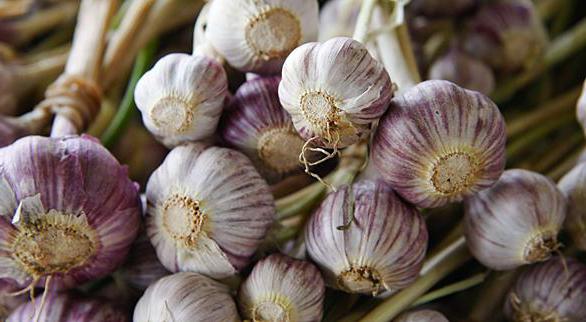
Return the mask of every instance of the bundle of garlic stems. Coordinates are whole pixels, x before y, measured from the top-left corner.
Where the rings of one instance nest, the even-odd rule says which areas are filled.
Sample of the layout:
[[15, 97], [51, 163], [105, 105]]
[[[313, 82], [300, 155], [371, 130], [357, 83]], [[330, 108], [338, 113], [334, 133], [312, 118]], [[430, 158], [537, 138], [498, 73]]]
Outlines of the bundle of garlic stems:
[[586, 54], [586, 6], [577, 0], [262, 0], [13, 0], [0, 4], [0, 319], [8, 321], [393, 321], [397, 322], [494, 321], [586, 321], [586, 264], [581, 253], [586, 250], [586, 86], [583, 59]]

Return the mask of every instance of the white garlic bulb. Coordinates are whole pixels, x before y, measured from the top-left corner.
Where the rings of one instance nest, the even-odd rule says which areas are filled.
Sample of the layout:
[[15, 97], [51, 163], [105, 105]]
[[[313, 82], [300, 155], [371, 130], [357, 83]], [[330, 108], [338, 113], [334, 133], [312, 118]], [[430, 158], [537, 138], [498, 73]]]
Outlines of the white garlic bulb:
[[233, 321], [240, 321], [234, 301], [230, 295], [228, 287], [204, 276], [194, 273], [182, 272], [165, 277], [151, 285], [137, 303], [134, 312], [133, 321], [138, 322], [164, 321], [183, 322], [214, 321], [228, 322]]
[[201, 144], [192, 144], [177, 147], [171, 151], [161, 166], [153, 173], [147, 185], [147, 232], [161, 262], [170, 272], [189, 271], [200, 273], [217, 279], [232, 276], [249, 263], [250, 258], [265, 237], [274, 220], [275, 208], [273, 197], [267, 184], [258, 173], [249, 159], [239, 152], [230, 149], [213, 147], [207, 148]]
[[142, 114], [143, 121], [148, 130], [154, 134], [157, 139], [167, 146], [172, 147], [187, 142], [200, 140], [211, 136], [216, 129], [223, 107], [224, 101], [228, 93], [226, 73], [220, 64], [214, 59], [198, 54], [192, 56], [184, 54], [169, 54], [158, 61], [152, 69], [143, 75], [137, 84], [135, 92], [135, 102]]
[[284, 60], [291, 51], [301, 44], [317, 40], [318, 12], [318, 4], [316, 0], [214, 0], [211, 4], [208, 14], [208, 20], [206, 35], [214, 48], [218, 50], [231, 66], [245, 72], [253, 72], [263, 74], [274, 74], [280, 71]]
[[283, 67], [282, 80], [279, 87], [279, 97], [282, 105], [291, 115], [295, 128], [305, 140], [310, 140], [318, 146], [330, 148], [342, 148], [357, 142], [368, 135], [374, 122], [378, 120], [386, 110], [393, 95], [392, 83], [383, 65], [373, 58], [363, 44], [350, 38], [337, 37], [322, 43], [310, 43], [299, 47], [290, 54]]

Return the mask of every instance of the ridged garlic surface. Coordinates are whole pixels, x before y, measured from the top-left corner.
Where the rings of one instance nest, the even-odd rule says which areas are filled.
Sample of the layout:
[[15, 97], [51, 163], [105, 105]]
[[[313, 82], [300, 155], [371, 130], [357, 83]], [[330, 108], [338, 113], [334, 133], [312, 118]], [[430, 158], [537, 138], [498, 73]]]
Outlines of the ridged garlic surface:
[[475, 58], [456, 48], [452, 48], [446, 53], [434, 61], [429, 70], [429, 79], [437, 79], [450, 81], [464, 88], [481, 92], [487, 96], [494, 90], [495, 84], [495, 78], [492, 69], [482, 61]]
[[548, 261], [530, 267], [520, 275], [510, 291], [505, 302], [505, 314], [511, 322], [524, 322], [528, 321], [545, 322], [581, 322], [586, 321], [586, 308], [585, 304], [586, 294], [586, 265], [572, 258], [564, 258], [554, 257]]
[[289, 322], [298, 321], [317, 322], [321, 321], [323, 312], [323, 304], [325, 293], [325, 285], [318, 269], [312, 264], [308, 262], [291, 258], [280, 254], [273, 254], [258, 262], [247, 279], [242, 283], [238, 296], [238, 302], [244, 318], [253, 321], [276, 321]]
[[138, 232], [140, 221], [140, 206], [137, 185], [128, 179], [127, 170], [94, 138], [88, 136], [59, 138], [28, 136], [0, 150], [0, 278], [19, 284], [21, 289], [31, 286], [46, 284], [51, 276], [50, 290], [76, 286], [84, 282], [110, 274], [121, 264]]
[[240, 321], [235, 303], [230, 294], [229, 287], [197, 273], [181, 272], [165, 277], [150, 286], [137, 303], [134, 311], [133, 322], [169, 321], [178, 322], [197, 322], [220, 321], [225, 322]]
[[449, 322], [449, 320], [441, 313], [437, 311], [431, 310], [419, 310], [415, 311], [407, 312], [399, 316], [397, 319], [393, 320], [393, 322]]
[[388, 185], [380, 181], [362, 181], [349, 186], [343, 186], [336, 192], [330, 193], [311, 217], [306, 227], [305, 234], [308, 254], [320, 266], [328, 285], [346, 292], [376, 295], [383, 292], [393, 293], [407, 286], [415, 280], [419, 274], [427, 247], [428, 235], [424, 220], [415, 208], [401, 200]]
[[282, 80], [278, 90], [281, 103], [291, 116], [296, 129], [305, 140], [311, 140], [316, 145], [328, 148], [342, 148], [357, 142], [369, 134], [373, 125], [384, 113], [393, 94], [393, 87], [388, 74], [384, 67], [370, 55], [364, 45], [350, 38], [338, 37], [322, 43], [311, 43], [300, 46], [289, 55], [283, 67]]
[[318, 2], [314, 0], [214, 0], [209, 7], [206, 37], [213, 46], [226, 60], [230, 65], [244, 72], [252, 72], [260, 74], [276, 74], [280, 72], [283, 62], [292, 50], [304, 43], [317, 40], [318, 12]]
[[546, 260], [550, 258], [552, 252], [559, 246], [557, 236], [563, 224], [566, 213], [566, 202], [564, 196], [550, 179], [538, 173], [520, 169], [506, 170], [497, 183], [492, 187], [483, 191], [465, 200], [465, 232], [467, 245], [474, 257], [484, 265], [495, 270], [508, 270], [524, 265]]
[[231, 146], [241, 151], [251, 159], [260, 173], [270, 181], [274, 181], [293, 171], [302, 169], [298, 158], [304, 142], [295, 129], [288, 113], [284, 110], [279, 101], [278, 92], [280, 77], [261, 77], [245, 82], [238, 90], [232, 100], [231, 106], [223, 117], [221, 136]]
[[171, 147], [188, 142], [198, 141], [207, 138], [213, 134], [216, 128], [223, 109], [224, 100], [228, 94], [226, 73], [223, 68], [215, 59], [199, 54], [190, 55], [184, 54], [169, 54], [158, 61], [153, 68], [143, 75], [137, 84], [134, 97], [137, 106], [141, 112], [143, 121], [146, 127], [160, 141], [167, 146]]
[[222, 278], [234, 275], [248, 263], [250, 257], [264, 238], [274, 219], [275, 213], [274, 201], [268, 185], [261, 177], [247, 158], [239, 152], [227, 148], [209, 147], [199, 144], [191, 144], [174, 148], [162, 164], [153, 174], [149, 180], [146, 190], [147, 200], [147, 232], [161, 262], [170, 272], [187, 271], [197, 272], [215, 278]]
[[448, 81], [432, 80], [420, 83], [400, 96], [393, 99], [388, 113], [382, 118], [374, 138], [371, 153], [371, 159], [383, 178], [404, 198], [417, 206], [428, 208], [441, 206], [451, 202], [461, 201], [465, 197], [487, 188], [494, 184], [504, 170], [505, 162], [505, 145], [506, 137], [504, 120], [496, 105], [487, 97], [480, 93], [464, 89]]
[[[80, 298], [78, 294], [56, 293], [48, 293], [41, 309], [41, 305], [42, 301], [41, 296], [36, 297], [34, 302], [29, 302], [18, 307], [9, 317], [5, 322], [29, 322], [33, 321], [44, 322], [125, 322], [129, 321], [127, 313], [115, 307], [111, 304], [100, 300], [88, 298]], [[38, 317], [35, 321], [33, 319], [38, 313]]]
[[558, 187], [565, 196], [567, 201], [567, 207], [566, 219], [564, 225], [570, 236], [575, 246], [581, 250], [586, 250], [586, 163], [583, 162], [578, 164], [559, 181]]

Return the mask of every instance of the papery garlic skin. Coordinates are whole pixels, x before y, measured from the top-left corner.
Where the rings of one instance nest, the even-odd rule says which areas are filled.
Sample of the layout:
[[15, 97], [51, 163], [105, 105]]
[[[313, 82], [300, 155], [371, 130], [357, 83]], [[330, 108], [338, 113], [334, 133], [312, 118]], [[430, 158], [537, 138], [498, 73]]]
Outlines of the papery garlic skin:
[[476, 259], [489, 268], [497, 270], [506, 270], [541, 261], [547, 260], [558, 246], [557, 235], [563, 224], [566, 212], [566, 202], [564, 196], [550, 179], [538, 173], [520, 169], [506, 170], [497, 183], [492, 187], [483, 191], [465, 200], [465, 232], [467, 245]]
[[582, 92], [578, 100], [576, 107], [576, 112], [577, 118], [585, 133], [586, 133], [586, 80], [584, 83]]
[[253, 162], [260, 173], [270, 181], [274, 181], [293, 171], [300, 169], [299, 154], [302, 149], [304, 142], [295, 129], [289, 115], [280, 104], [278, 94], [278, 88], [281, 77], [266, 77], [264, 78], [256, 78], [245, 83], [239, 88], [223, 118], [221, 135], [225, 142], [246, 154]]
[[201, 54], [195, 54], [191, 56], [186, 54], [169, 54], [158, 61], [153, 68], [143, 75], [137, 84], [134, 97], [137, 106], [141, 112], [143, 121], [148, 130], [160, 141], [168, 147], [172, 147], [181, 144], [205, 139], [214, 133], [221, 115], [225, 98], [228, 94], [226, 73], [221, 65], [215, 60]]
[[137, 185], [128, 179], [127, 170], [95, 139], [85, 135], [80, 137], [50, 138], [31, 136], [19, 140], [0, 151], [0, 279], [11, 280], [23, 287], [32, 283], [43, 285], [45, 277], [52, 276], [50, 288], [54, 289], [70, 287], [111, 273], [121, 264], [138, 232], [140, 209]]
[[568, 206], [564, 225], [577, 248], [581, 250], [586, 250], [586, 163], [583, 162], [578, 164], [559, 181], [558, 187], [566, 198]]
[[78, 295], [70, 294], [48, 293], [45, 301], [42, 305], [42, 310], [39, 312], [42, 303], [41, 296], [36, 297], [34, 302], [29, 302], [17, 308], [8, 318], [6, 322], [28, 322], [33, 321], [34, 314], [39, 314], [37, 322], [125, 322], [129, 321], [127, 313], [120, 310], [108, 303], [95, 299], [81, 299]]
[[343, 148], [359, 141], [369, 134], [373, 125], [384, 113], [393, 94], [393, 87], [388, 74], [381, 63], [375, 60], [362, 44], [350, 38], [338, 37], [322, 43], [311, 43], [300, 46], [289, 55], [283, 67], [282, 80], [278, 90], [281, 103], [291, 116], [296, 129], [305, 140], [311, 140], [316, 145], [328, 148]]
[[450, 322], [444, 315], [437, 311], [431, 310], [419, 310], [405, 313], [399, 316], [397, 319], [393, 320], [393, 322]]
[[260, 1], [244, 0], [214, 0], [209, 7], [206, 37], [213, 46], [227, 61], [230, 65], [243, 72], [252, 72], [260, 74], [277, 74], [281, 69], [284, 60], [291, 51], [301, 44], [317, 40], [318, 10], [318, 4], [316, 0], [264, 0]]
[[273, 254], [260, 261], [255, 265], [251, 274], [240, 287], [238, 302], [244, 318], [254, 321], [308, 321], [321, 321], [323, 312], [323, 304], [325, 293], [325, 285], [319, 271], [315, 266], [308, 262], [291, 258], [280, 254]]
[[420, 83], [392, 101], [388, 113], [382, 118], [374, 137], [371, 155], [373, 163], [387, 182], [404, 198], [417, 206], [427, 208], [438, 207], [448, 203], [460, 201], [465, 197], [489, 187], [499, 178], [505, 167], [505, 146], [506, 136], [504, 120], [496, 105], [487, 97], [480, 93], [464, 89], [450, 82], [441, 80], [432, 80]]
[[[318, 209], [312, 214], [305, 231], [308, 254], [320, 266], [328, 285], [346, 292], [374, 295], [384, 292], [393, 293], [411, 284], [418, 276], [426, 252], [428, 236], [424, 220], [414, 207], [402, 201], [389, 186], [381, 181], [362, 181], [349, 186], [344, 186], [337, 191], [329, 194]], [[348, 224], [346, 229], [338, 228]]]
[[493, 72], [485, 63], [480, 60], [476, 59], [460, 50], [453, 48], [433, 62], [429, 70], [429, 79], [440, 79], [450, 81], [464, 88], [481, 92], [486, 95], [490, 94], [495, 89], [495, 80]]
[[134, 312], [133, 322], [165, 321], [184, 322], [224, 321], [222, 322], [240, 321], [235, 303], [230, 295], [228, 287], [211, 279], [197, 273], [181, 272], [163, 278], [151, 285], [137, 303]]
[[579, 322], [586, 321], [586, 307], [583, 302], [586, 297], [586, 265], [572, 258], [564, 258], [554, 257], [546, 262], [531, 266], [521, 274], [508, 294], [505, 304], [505, 313], [508, 319], [513, 322], [536, 321], [548, 321]]
[[152, 175], [147, 185], [146, 192], [148, 204], [147, 209], [147, 232], [161, 262], [171, 272], [192, 271], [218, 279], [234, 275], [248, 263], [249, 259], [266, 235], [273, 222], [275, 214], [275, 204], [268, 185], [260, 176], [248, 159], [241, 153], [230, 149], [213, 147], [207, 148], [199, 143], [174, 148], [162, 164]]

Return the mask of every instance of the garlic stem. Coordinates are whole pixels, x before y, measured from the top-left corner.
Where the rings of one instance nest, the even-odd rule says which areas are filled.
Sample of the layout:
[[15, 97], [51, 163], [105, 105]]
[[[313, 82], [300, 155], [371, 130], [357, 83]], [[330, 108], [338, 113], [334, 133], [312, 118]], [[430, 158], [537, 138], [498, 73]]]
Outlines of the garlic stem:
[[561, 162], [563, 162], [567, 156], [571, 153], [578, 147], [582, 147], [584, 144], [584, 134], [580, 131], [576, 131], [570, 136], [564, 135], [551, 144], [552, 148], [548, 150], [543, 154], [538, 156], [537, 160], [531, 167], [532, 170], [543, 173], [547, 171]]
[[79, 4], [77, 1], [65, 1], [57, 4], [44, 10], [38, 12], [22, 20], [19, 20], [14, 23], [16, 38], [14, 42], [17, 45], [21, 45], [30, 41], [37, 36], [48, 30], [66, 22], [73, 21], [77, 12]]
[[555, 39], [548, 48], [541, 62], [535, 66], [521, 74], [503, 82], [491, 95], [494, 101], [498, 103], [504, 102], [510, 98], [520, 89], [527, 85], [533, 80], [546, 71], [577, 52], [586, 45], [586, 19], [583, 19], [574, 26], [574, 27]]
[[19, 84], [14, 87], [16, 92], [16, 96], [20, 97], [26, 94], [41, 83], [53, 80], [62, 72], [69, 56], [69, 48], [65, 47], [54, 52], [49, 55], [39, 59], [29, 59], [34, 62], [24, 65], [16, 67], [16, 77], [15, 81]]
[[[502, 305], [502, 299], [508, 291], [521, 270], [517, 269], [510, 271], [498, 272], [494, 273], [484, 285], [469, 315], [470, 320], [479, 322], [492, 321], [493, 316], [495, 311], [499, 312]], [[490, 298], [490, 302], [486, 300]]]
[[377, 322], [390, 321], [408, 307], [428, 290], [438, 282], [468, 261], [471, 257], [462, 239], [459, 239], [449, 247], [449, 252], [442, 254], [441, 260], [428, 271], [420, 277], [410, 286], [402, 290], [384, 301], [360, 320], [363, 322]]
[[369, 30], [371, 18], [373, 14], [374, 9], [378, 1], [379, 0], [363, 0], [361, 6], [360, 11], [358, 16], [354, 33], [353, 38], [361, 43], [366, 44], [367, 36]]
[[584, 150], [583, 146], [578, 148], [572, 154], [561, 163], [549, 172], [547, 175], [555, 181], [556, 181], [569, 171], [575, 166], [578, 159]]
[[547, 20], [551, 18], [554, 14], [556, 14], [565, 3], [567, 1], [563, 0], [542, 0], [536, 3], [536, 9], [538, 13], [542, 20]]
[[552, 120], [550, 118], [563, 114], [573, 113], [576, 102], [582, 91], [582, 86], [580, 85], [552, 99], [533, 109], [529, 113], [525, 113], [511, 120], [507, 124], [507, 137], [509, 138], [514, 137], [530, 129], [543, 122]]
[[484, 282], [488, 273], [480, 273], [473, 276], [463, 280], [446, 286], [426, 294], [421, 297], [410, 306], [414, 307], [428, 303], [447, 296], [463, 291], [476, 286]]

